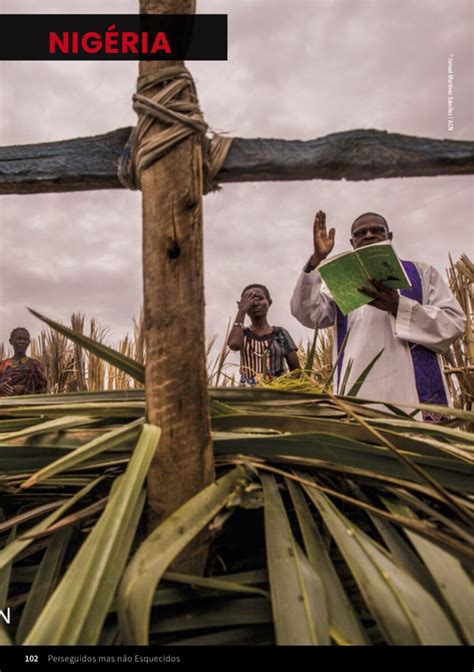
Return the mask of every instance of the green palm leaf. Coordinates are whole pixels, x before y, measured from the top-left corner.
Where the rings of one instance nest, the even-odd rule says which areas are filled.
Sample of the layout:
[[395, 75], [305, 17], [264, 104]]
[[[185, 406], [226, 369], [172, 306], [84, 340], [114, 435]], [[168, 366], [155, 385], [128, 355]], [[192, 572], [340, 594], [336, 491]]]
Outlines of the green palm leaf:
[[320, 577], [305, 556], [294, 539], [274, 476], [262, 473], [260, 477], [262, 482], [265, 504], [265, 532], [268, 568], [270, 581], [273, 613], [277, 645], [304, 645], [329, 644], [329, 627], [325, 594]]
[[[431, 574], [456, 620], [457, 626], [462, 632], [467, 644], [474, 645], [474, 590], [472, 581], [466, 573], [458, 559], [453, 556], [426, 539], [409, 530], [405, 529], [407, 535]], [[405, 516], [416, 518], [415, 514], [406, 506], [383, 499], [388, 509]]]
[[230, 494], [243, 485], [243, 472], [237, 468], [206, 488], [186, 503], [150, 534], [140, 547], [125, 572], [119, 591], [119, 621], [124, 643], [147, 644], [151, 607], [155, 590], [166, 569], [186, 546], [225, 505]]
[[[357, 380], [350, 389], [346, 396], [350, 397], [356, 397], [359, 391], [375, 364], [384, 352], [384, 348], [382, 348], [378, 354], [374, 357], [364, 369]], [[341, 394], [345, 394], [345, 392], [341, 390]], [[343, 389], [345, 390], [345, 386]]]
[[[8, 520], [1, 520], [0, 568], [13, 565], [11, 574], [4, 574], [4, 591], [18, 610], [11, 628], [0, 629], [0, 642], [23, 641], [36, 631], [39, 641], [83, 642], [118, 645], [124, 642], [180, 645], [275, 644], [274, 625], [278, 622], [278, 642], [288, 635], [282, 610], [285, 574], [295, 577], [304, 603], [293, 606], [294, 595], [289, 595], [290, 613], [299, 607], [306, 624], [296, 635], [317, 633], [310, 641], [330, 641], [334, 644], [471, 642], [472, 638], [467, 567], [473, 552], [469, 524], [472, 507], [474, 437], [455, 425], [474, 414], [458, 409], [443, 409], [455, 420], [447, 426], [420, 422], [393, 406], [396, 415], [371, 408], [371, 400], [339, 398], [319, 392], [269, 389], [211, 388], [213, 435], [218, 471], [242, 463], [246, 475], [255, 474], [255, 482], [243, 487], [242, 470], [232, 484], [213, 486], [183, 507], [178, 519], [170, 517], [156, 537], [151, 534], [123, 574], [143, 506], [143, 487], [117, 520], [127, 521], [123, 535], [115, 528], [115, 517], [107, 528], [101, 523], [112, 505], [132, 455], [145, 411], [144, 390], [139, 390], [0, 398], [0, 491]], [[182, 550], [215, 517], [208, 576], [197, 578], [165, 571]], [[266, 486], [265, 500], [257, 480], [259, 474], [274, 471], [282, 476], [278, 489]], [[67, 550], [69, 570], [59, 562], [60, 538], [74, 528]], [[293, 554], [282, 563], [278, 538], [290, 540]], [[436, 486], [399, 459], [406, 457], [436, 481]], [[58, 615], [71, 596], [78, 610]], [[237, 512], [229, 519], [229, 496], [236, 488], [240, 494], [231, 501]], [[19, 537], [5, 541], [10, 529], [21, 525]], [[113, 588], [123, 580], [119, 600]], [[264, 558], [274, 567], [268, 578]], [[274, 603], [279, 606], [278, 617], [272, 617]], [[241, 516], [246, 534], [239, 536]], [[450, 510], [443, 487], [450, 492]], [[73, 565], [75, 581], [67, 576]]]
[[128, 556], [145, 500], [143, 485], [160, 436], [160, 429], [149, 425], [145, 425], [126, 471], [112, 492], [106, 509], [77, 554], [58, 587], [48, 602], [26, 639], [24, 644], [55, 644], [60, 645], [83, 644], [96, 644]]
[[286, 478], [286, 484], [293, 502], [309, 560], [317, 573], [321, 578], [327, 603], [330, 625], [330, 632], [333, 639], [338, 643], [348, 645], [364, 645], [368, 643], [365, 633], [350, 601], [344, 589], [324, 544], [318, 528], [301, 491], [300, 487], [290, 480]]
[[67, 529], [53, 536], [44, 555], [30, 589], [27, 601], [22, 612], [21, 618], [16, 631], [16, 643], [21, 644], [35, 623], [42, 610], [55, 587], [59, 577], [66, 550], [71, 537], [72, 529]]
[[34, 474], [20, 486], [24, 489], [28, 488], [57, 474], [69, 470], [105, 451], [121, 445], [125, 441], [135, 436], [139, 433], [143, 421], [141, 419], [128, 424], [123, 427], [113, 430], [89, 442], [73, 451]]
[[368, 606], [386, 639], [390, 644], [461, 644], [447, 617], [433, 598], [407, 573], [398, 566], [384, 550], [344, 516], [330, 501], [325, 495], [312, 488], [304, 486], [307, 493], [319, 511], [336, 542], [349, 567]]
[[18, 538], [6, 545], [0, 552], [0, 571], [5, 567], [32, 543], [32, 539], [28, 536], [46, 530], [49, 526], [55, 522], [68, 510], [84, 497], [90, 493], [93, 488], [100, 482], [104, 480], [104, 476], [100, 476], [89, 483], [73, 496], [67, 499], [65, 503], [51, 514], [42, 520]]

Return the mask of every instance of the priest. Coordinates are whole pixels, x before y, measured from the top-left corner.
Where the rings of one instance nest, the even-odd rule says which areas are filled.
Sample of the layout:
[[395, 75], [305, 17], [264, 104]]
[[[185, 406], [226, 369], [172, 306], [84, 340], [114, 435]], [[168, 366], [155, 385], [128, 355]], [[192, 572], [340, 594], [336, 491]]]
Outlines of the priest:
[[[371, 297], [373, 301], [343, 316], [323, 282], [317, 266], [333, 251], [335, 240], [335, 228], [326, 229], [326, 214], [320, 210], [315, 217], [313, 231], [314, 249], [297, 282], [291, 301], [291, 313], [306, 327], [320, 329], [335, 325], [334, 358], [337, 363], [335, 392], [340, 393], [342, 382], [346, 377], [346, 394], [359, 379], [367, 366], [382, 352], [362, 384], [358, 397], [396, 404], [425, 403], [447, 405], [451, 403], [440, 357], [463, 332], [465, 325], [465, 316], [461, 307], [436, 269], [426, 263], [417, 261], [402, 261], [411, 285], [411, 289], [396, 291], [374, 280], [358, 288], [361, 292]], [[350, 243], [354, 249], [392, 239], [393, 235], [384, 217], [378, 213], [366, 212], [356, 218], [352, 225]], [[436, 420], [436, 414], [424, 413], [425, 420]]]

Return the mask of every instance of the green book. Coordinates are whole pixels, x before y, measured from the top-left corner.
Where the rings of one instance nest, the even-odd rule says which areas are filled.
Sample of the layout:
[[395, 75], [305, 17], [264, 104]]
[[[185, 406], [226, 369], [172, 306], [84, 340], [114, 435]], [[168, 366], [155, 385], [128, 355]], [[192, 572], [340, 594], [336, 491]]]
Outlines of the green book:
[[317, 268], [341, 311], [344, 315], [372, 301], [372, 298], [357, 290], [361, 286], [372, 287], [368, 279], [372, 278], [380, 281], [387, 287], [394, 289], [410, 288], [411, 284], [403, 267], [390, 241], [383, 241], [351, 251], [342, 253], [324, 261]]

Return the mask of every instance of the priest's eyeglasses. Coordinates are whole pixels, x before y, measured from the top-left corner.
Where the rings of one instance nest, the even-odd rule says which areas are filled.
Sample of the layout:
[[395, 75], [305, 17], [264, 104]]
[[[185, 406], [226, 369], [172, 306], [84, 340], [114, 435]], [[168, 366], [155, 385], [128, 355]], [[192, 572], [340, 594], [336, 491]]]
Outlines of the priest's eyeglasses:
[[387, 233], [386, 227], [382, 226], [371, 226], [367, 227], [359, 228], [351, 234], [354, 238], [358, 239], [362, 238], [369, 232], [375, 235], [381, 235]]

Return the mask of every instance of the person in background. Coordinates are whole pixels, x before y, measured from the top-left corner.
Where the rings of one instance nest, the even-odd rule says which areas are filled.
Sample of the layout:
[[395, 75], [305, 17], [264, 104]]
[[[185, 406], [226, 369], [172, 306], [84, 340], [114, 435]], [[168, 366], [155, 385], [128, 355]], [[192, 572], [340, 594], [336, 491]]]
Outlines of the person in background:
[[[255, 386], [261, 378], [269, 379], [283, 375], [287, 366], [290, 371], [300, 368], [296, 345], [287, 330], [282, 327], [271, 326], [267, 319], [268, 311], [272, 303], [269, 291], [263, 284], [251, 284], [244, 288], [238, 306], [238, 310], [233, 327], [229, 335], [227, 343], [230, 349], [240, 352], [240, 386]], [[246, 314], [250, 319], [251, 323], [250, 327], [245, 327], [244, 322]]]
[[9, 341], [14, 350], [13, 357], [0, 361], [0, 396], [11, 396], [43, 393], [47, 391], [48, 383], [46, 374], [43, 366], [39, 360], [27, 356], [26, 352], [30, 344], [30, 335], [27, 329], [21, 327], [17, 327], [11, 332]]
[[[353, 362], [346, 385], [347, 391], [357, 381], [366, 367], [383, 350], [359, 391], [360, 398], [396, 403], [428, 403], [446, 405], [451, 403], [440, 357], [464, 331], [466, 315], [437, 270], [428, 264], [420, 261], [401, 261], [411, 284], [411, 289], [398, 291], [374, 280], [358, 290], [373, 298], [371, 302], [351, 312], [346, 317], [342, 314], [328, 290], [323, 285], [318, 266], [332, 252], [335, 242], [335, 229], [326, 230], [326, 214], [318, 210], [313, 227], [313, 252], [299, 277], [291, 301], [291, 313], [306, 327], [318, 329], [335, 325], [334, 362], [341, 352], [345, 336], [350, 331], [344, 350], [338, 360], [336, 388], [338, 393], [350, 361]], [[393, 235], [384, 217], [376, 213], [366, 212], [356, 218], [352, 225], [350, 243], [354, 249], [392, 239]], [[438, 421], [442, 417], [429, 412], [422, 414], [426, 420]]]

